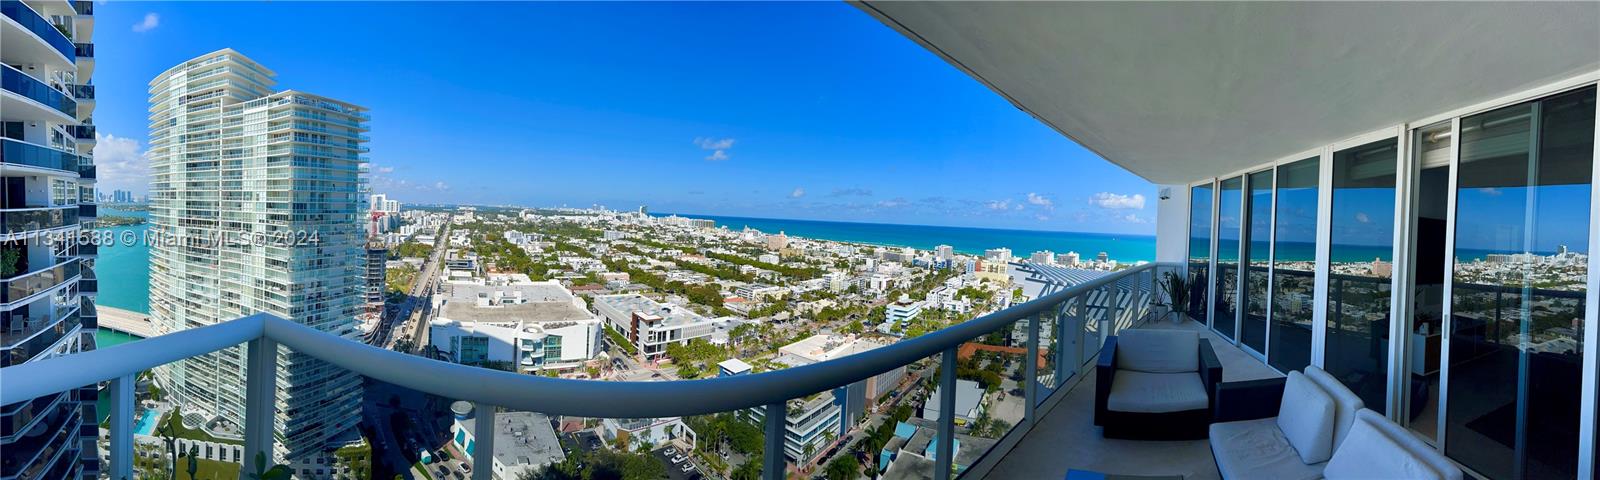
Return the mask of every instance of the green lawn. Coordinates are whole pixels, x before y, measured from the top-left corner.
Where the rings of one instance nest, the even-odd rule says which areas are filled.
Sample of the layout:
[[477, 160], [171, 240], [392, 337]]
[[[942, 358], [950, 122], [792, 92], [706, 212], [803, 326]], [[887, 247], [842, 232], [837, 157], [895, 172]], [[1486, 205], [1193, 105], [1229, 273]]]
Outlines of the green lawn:
[[[172, 427], [176, 437], [185, 439], [196, 440], [235, 445], [243, 445], [242, 441], [214, 437], [202, 430], [196, 429], [191, 429], [185, 426], [181, 420], [181, 409], [176, 409], [167, 414], [161, 421], [166, 423]], [[159, 428], [155, 433], [156, 436], [160, 437]]]
[[[178, 461], [178, 473], [176, 478], [180, 480], [233, 480], [238, 479], [241, 466], [233, 463], [202, 459], [198, 459], [196, 473], [192, 479], [187, 472], [187, 459], [181, 456]], [[141, 457], [136, 460], [136, 464], [143, 470], [150, 471], [163, 471], [170, 466], [168, 462], [153, 460]], [[165, 478], [164, 474], [158, 478]]]

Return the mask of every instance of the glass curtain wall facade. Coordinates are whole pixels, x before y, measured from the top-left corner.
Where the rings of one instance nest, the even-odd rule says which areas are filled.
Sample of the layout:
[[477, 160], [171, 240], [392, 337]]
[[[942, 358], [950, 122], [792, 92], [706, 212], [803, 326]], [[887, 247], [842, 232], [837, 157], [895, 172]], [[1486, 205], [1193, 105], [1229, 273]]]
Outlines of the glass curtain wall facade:
[[1396, 192], [1397, 140], [1392, 138], [1337, 151], [1333, 155], [1332, 195], [1326, 340], [1324, 369], [1347, 385], [1373, 410], [1384, 413], [1386, 389], [1389, 321]]
[[1320, 158], [1312, 157], [1278, 167], [1273, 259], [1271, 320], [1269, 328], [1270, 348], [1267, 352], [1268, 363], [1281, 371], [1300, 370], [1310, 364], [1311, 352], [1316, 260], [1316, 241], [1318, 189]]
[[1244, 310], [1240, 324], [1239, 337], [1241, 344], [1264, 355], [1267, 350], [1268, 287], [1272, 248], [1271, 240], [1272, 228], [1273, 170], [1251, 173], [1248, 177], [1249, 194], [1246, 198], [1245, 249], [1243, 275], [1243, 300]]
[[1447, 372], [1446, 453], [1476, 471], [1494, 478], [1571, 478], [1576, 475], [1587, 268], [1589, 219], [1594, 143], [1595, 88], [1588, 88], [1461, 119], [1456, 198], [1449, 363]]
[[1243, 177], [1234, 177], [1220, 181], [1217, 211], [1217, 239], [1212, 321], [1212, 326], [1218, 333], [1231, 340], [1235, 337], [1239, 302], [1238, 292], [1239, 260], [1241, 241], [1241, 211], [1243, 196]]
[[1188, 281], [1189, 292], [1186, 311], [1189, 317], [1202, 324], [1207, 324], [1210, 257], [1212, 234], [1213, 184], [1208, 183], [1191, 187], [1190, 192], [1191, 196], [1188, 241], [1189, 246]]
[[[1366, 139], [1324, 148], [1321, 154], [1275, 163], [1269, 169], [1190, 187], [1188, 261], [1194, 291], [1188, 313], [1233, 343], [1264, 355], [1266, 363], [1284, 373], [1317, 364], [1353, 390], [1370, 408], [1405, 424], [1472, 473], [1489, 478], [1572, 478], [1579, 475], [1580, 439], [1586, 430], [1580, 417], [1586, 405], [1584, 381], [1586, 313], [1595, 143], [1596, 87], [1590, 84], [1512, 104], [1490, 106], [1441, 121], [1367, 135]], [[1392, 305], [1397, 281], [1406, 281], [1407, 305]]]

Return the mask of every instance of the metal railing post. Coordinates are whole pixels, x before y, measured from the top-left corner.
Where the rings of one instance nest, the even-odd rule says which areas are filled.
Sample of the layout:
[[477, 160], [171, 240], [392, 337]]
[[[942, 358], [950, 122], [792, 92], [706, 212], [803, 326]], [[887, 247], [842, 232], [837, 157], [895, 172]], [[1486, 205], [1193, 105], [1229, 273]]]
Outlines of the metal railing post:
[[1117, 282], [1113, 282], [1105, 287], [1106, 295], [1106, 302], [1105, 313], [1100, 330], [1102, 345], [1104, 338], [1113, 335], [1112, 329], [1116, 327], [1120, 315], [1118, 301], [1118, 289]]
[[496, 406], [480, 402], [474, 402], [473, 410], [474, 416], [474, 443], [472, 455], [472, 480], [493, 480], [494, 426], [496, 415]]
[[953, 347], [945, 350], [941, 355], [941, 374], [939, 380], [939, 413], [934, 478], [938, 480], [947, 480], [951, 478], [953, 461], [953, 445], [956, 390], [957, 348]]
[[1041, 321], [1046, 314], [1042, 312], [1029, 319], [1029, 328], [1026, 355], [1024, 359], [1025, 369], [1025, 376], [1028, 380], [1025, 386], [1025, 394], [1026, 402], [1024, 412], [1024, 423], [1031, 425], [1036, 422], [1035, 411], [1038, 400], [1039, 382], [1037, 365], [1039, 357]]
[[[133, 478], [133, 421], [135, 376], [126, 375], [112, 380], [109, 385], [110, 403], [109, 421], [110, 431], [110, 477], [116, 479]], [[73, 393], [63, 393], [68, 396]]]
[[244, 464], [247, 468], [241, 469], [241, 475], [251, 472], [258, 453], [264, 454], [267, 465], [273, 464], [275, 460], [274, 454], [275, 396], [278, 343], [270, 338], [262, 336], [248, 342], [246, 364], [246, 403]]
[[782, 480], [786, 478], [786, 466], [784, 448], [785, 430], [787, 414], [786, 408], [786, 402], [776, 402], [765, 406], [763, 421], [765, 433], [765, 446], [763, 456], [763, 463], [762, 478], [769, 480]]
[[[1068, 306], [1073, 302], [1080, 301], [1076, 298], [1063, 300], [1058, 311], [1056, 326], [1057, 350], [1053, 353], [1057, 359], [1055, 384], [1052, 388], [1060, 388], [1076, 370], [1077, 360], [1082, 355], [1076, 353], [1076, 348], [1081, 340], [1081, 334], [1076, 334], [1082, 327], [1073, 327], [1076, 323], [1076, 313], [1069, 315]], [[1069, 337], [1069, 331], [1075, 334]]]

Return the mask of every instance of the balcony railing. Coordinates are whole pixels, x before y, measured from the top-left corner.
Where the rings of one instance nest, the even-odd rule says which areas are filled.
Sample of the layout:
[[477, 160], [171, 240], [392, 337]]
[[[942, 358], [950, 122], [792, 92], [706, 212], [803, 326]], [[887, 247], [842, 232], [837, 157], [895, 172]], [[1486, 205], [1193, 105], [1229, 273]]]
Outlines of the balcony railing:
[[77, 168], [80, 178], [87, 179], [95, 179], [97, 174], [96, 164], [88, 163], [80, 163]]
[[[47, 106], [67, 115], [75, 117], [77, 109], [76, 101], [68, 95], [8, 65], [4, 65], [0, 70], [0, 88], [17, 94]], [[20, 2], [3, 2], [7, 6], [20, 4]]]
[[68, 89], [74, 99], [80, 102], [87, 101], [95, 101], [95, 85], [79, 84], [73, 84], [68, 86]]
[[78, 204], [78, 214], [80, 219], [97, 217], [97, 204]]
[[[111, 477], [132, 477], [134, 377], [143, 370], [247, 343], [245, 458], [271, 452], [278, 345], [374, 379], [439, 396], [475, 402], [477, 431], [495, 430], [496, 407], [558, 415], [600, 418], [644, 418], [701, 415], [763, 407], [769, 411], [787, 411], [790, 400], [832, 390], [913, 365], [926, 375], [934, 370], [919, 365], [934, 354], [940, 358], [938, 403], [941, 412], [955, 412], [958, 348], [1004, 332], [1009, 339], [1025, 330], [1027, 360], [1023, 362], [1024, 416], [981, 459], [964, 469], [967, 474], [986, 472], [1070, 389], [1068, 384], [1088, 372], [1105, 338], [1144, 321], [1162, 297], [1155, 287], [1158, 270], [1173, 266], [1148, 264], [1107, 275], [1013, 307], [914, 338], [839, 359], [763, 373], [691, 381], [617, 382], [548, 378], [452, 364], [365, 345], [272, 316], [261, 314], [55, 359], [0, 368], [0, 405], [9, 405], [109, 379], [111, 400]], [[764, 478], [785, 478], [785, 415], [765, 415]], [[939, 416], [934, 476], [942, 480], [952, 476], [956, 415]], [[490, 479], [494, 447], [492, 434], [477, 438], [472, 472], [475, 479]]]
[[8, 304], [28, 298], [51, 289], [73, 278], [81, 275], [82, 268], [78, 258], [70, 258], [49, 268], [42, 269], [0, 281], [0, 304]]
[[31, 166], [72, 172], [77, 171], [82, 157], [76, 154], [65, 151], [7, 138], [0, 139], [0, 163]]
[[94, 52], [95, 50], [95, 44], [91, 43], [74, 43], [75, 56], [80, 60], [85, 59], [93, 59], [95, 56]]
[[78, 210], [76, 204], [62, 207], [44, 207], [0, 210], [0, 234], [14, 234], [58, 228], [79, 223]]
[[75, 139], [82, 140], [94, 140], [95, 138], [96, 129], [95, 125], [70, 125], [65, 128], [73, 135]]
[[0, 351], [0, 367], [9, 367], [26, 363], [32, 358], [48, 351], [82, 323], [78, 312], [75, 308], [71, 313], [55, 321], [48, 324], [48, 328], [31, 333], [25, 340], [21, 340]]
[[86, 266], [81, 268], [82, 277], [79, 282], [79, 291], [86, 295], [94, 295], [98, 293], [98, 280], [92, 268]]
[[70, 39], [53, 24], [20, 1], [0, 2], [0, 13], [18, 23], [25, 29], [33, 33], [43, 39], [70, 61], [75, 61], [74, 46]]
[[73, 5], [77, 15], [83, 15], [90, 16], [94, 15], [94, 1], [90, 0], [73, 0]]

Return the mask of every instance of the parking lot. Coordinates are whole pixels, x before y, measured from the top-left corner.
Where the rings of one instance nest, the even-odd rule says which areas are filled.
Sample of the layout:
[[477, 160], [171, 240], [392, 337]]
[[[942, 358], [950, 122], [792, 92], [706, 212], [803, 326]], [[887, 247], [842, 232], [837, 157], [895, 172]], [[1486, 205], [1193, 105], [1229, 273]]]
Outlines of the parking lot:
[[[672, 447], [668, 447], [652, 451], [653, 455], [660, 459], [667, 470], [668, 478], [672, 480], [698, 480], [704, 477], [700, 472], [700, 467], [695, 464], [690, 453], [682, 451]], [[678, 460], [675, 464], [674, 459]]]

